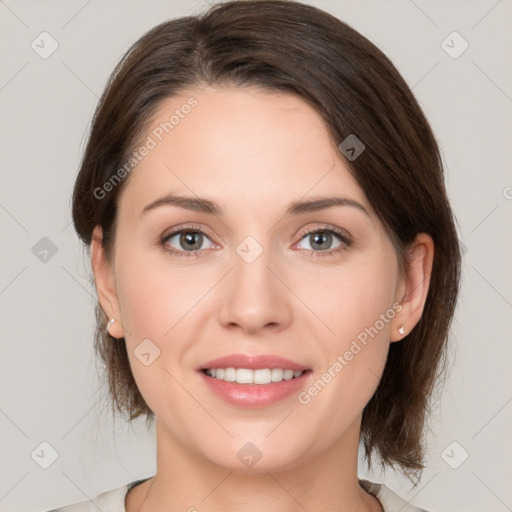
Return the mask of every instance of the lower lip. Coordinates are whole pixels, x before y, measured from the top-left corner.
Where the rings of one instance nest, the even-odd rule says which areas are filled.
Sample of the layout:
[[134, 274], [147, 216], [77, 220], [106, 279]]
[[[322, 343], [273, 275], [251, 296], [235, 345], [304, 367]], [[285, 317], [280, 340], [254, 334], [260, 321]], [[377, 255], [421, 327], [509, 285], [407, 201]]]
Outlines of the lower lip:
[[229, 403], [241, 407], [261, 407], [273, 404], [297, 392], [306, 385], [311, 373], [310, 371], [304, 372], [300, 377], [267, 384], [240, 384], [236, 382], [230, 382], [208, 376], [203, 371], [199, 371], [200, 375], [212, 391]]

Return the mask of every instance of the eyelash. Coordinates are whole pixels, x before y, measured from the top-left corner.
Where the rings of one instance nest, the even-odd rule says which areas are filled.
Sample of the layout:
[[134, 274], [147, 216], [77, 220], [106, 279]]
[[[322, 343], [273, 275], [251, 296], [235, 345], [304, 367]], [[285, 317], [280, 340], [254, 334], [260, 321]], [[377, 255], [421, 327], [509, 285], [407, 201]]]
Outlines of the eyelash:
[[[299, 241], [301, 241], [310, 234], [319, 232], [323, 233], [334, 234], [343, 244], [334, 249], [323, 251], [317, 251], [311, 250], [311, 257], [327, 257], [343, 251], [352, 245], [352, 241], [344, 231], [336, 228], [321, 226], [316, 226], [307, 229], [302, 235]], [[161, 242], [162, 246], [166, 246], [165, 250], [173, 255], [180, 257], [191, 258], [200, 256], [202, 249], [191, 251], [187, 251], [177, 250], [167, 245], [168, 240], [178, 234], [189, 233], [199, 233], [208, 237], [208, 234], [203, 231], [199, 228], [193, 225], [182, 226], [181, 228], [163, 236]]]

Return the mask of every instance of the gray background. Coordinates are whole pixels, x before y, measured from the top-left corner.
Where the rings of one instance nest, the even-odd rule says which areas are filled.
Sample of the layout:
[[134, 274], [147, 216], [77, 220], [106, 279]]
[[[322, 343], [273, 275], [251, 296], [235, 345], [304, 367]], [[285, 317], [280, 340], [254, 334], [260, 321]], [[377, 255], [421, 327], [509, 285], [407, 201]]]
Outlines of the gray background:
[[[125, 429], [120, 420], [114, 425], [98, 406], [100, 397], [92, 343], [94, 301], [88, 278], [90, 267], [70, 223], [70, 196], [94, 108], [107, 78], [124, 51], [147, 30], [165, 19], [198, 12], [206, 3], [178, 1], [0, 1], [0, 39], [1, 185], [0, 194], [1, 249], [0, 281], [1, 335], [0, 382], [0, 511], [39, 511], [86, 499], [134, 480], [155, 474], [155, 441], [153, 433], [145, 434], [143, 421]], [[512, 388], [511, 383], [512, 236], [511, 116], [512, 106], [511, 0], [447, 1], [406, 0], [386, 1], [324, 1], [308, 2], [330, 12], [363, 33], [390, 57], [418, 97], [438, 137], [446, 167], [447, 186], [465, 247], [462, 292], [451, 339], [453, 363], [448, 383], [434, 410], [428, 440], [428, 467], [419, 486], [412, 492], [407, 481], [389, 473], [384, 476], [359, 473], [376, 481], [383, 481], [414, 504], [439, 512], [512, 510], [511, 461]], [[30, 45], [45, 30], [59, 43], [56, 51], [44, 60]], [[467, 50], [455, 59], [448, 54], [441, 42], [455, 30], [470, 44]], [[448, 41], [452, 54], [462, 48], [460, 40]], [[40, 252], [47, 244], [50, 239], [58, 252]], [[45, 470], [41, 466], [51, 462], [52, 449], [59, 457]]]

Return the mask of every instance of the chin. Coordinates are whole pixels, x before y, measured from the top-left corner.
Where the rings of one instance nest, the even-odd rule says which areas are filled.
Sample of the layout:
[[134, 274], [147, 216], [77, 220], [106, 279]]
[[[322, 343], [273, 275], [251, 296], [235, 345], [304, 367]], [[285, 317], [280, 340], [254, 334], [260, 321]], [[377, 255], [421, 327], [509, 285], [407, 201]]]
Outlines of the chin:
[[203, 452], [205, 458], [215, 465], [234, 472], [241, 473], [254, 474], [283, 471], [291, 468], [299, 463], [304, 456], [305, 452], [304, 440], [302, 440], [295, 446], [289, 446], [285, 449], [277, 444], [263, 438], [258, 442], [258, 436], [251, 437], [254, 441], [247, 440], [247, 436], [242, 440], [231, 439], [223, 444], [219, 444], [219, 449], [212, 453], [210, 445], [207, 452]]

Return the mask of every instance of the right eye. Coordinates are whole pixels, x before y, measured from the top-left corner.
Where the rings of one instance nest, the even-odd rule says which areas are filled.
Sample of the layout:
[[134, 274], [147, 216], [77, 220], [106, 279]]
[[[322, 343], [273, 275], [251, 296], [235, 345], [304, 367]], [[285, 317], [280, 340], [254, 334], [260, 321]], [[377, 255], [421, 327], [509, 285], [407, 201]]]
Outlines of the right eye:
[[162, 245], [164, 246], [165, 250], [177, 256], [190, 257], [197, 257], [203, 249], [207, 249], [208, 245], [207, 240], [210, 240], [208, 236], [201, 230], [192, 226], [188, 226], [173, 231], [162, 238]]

